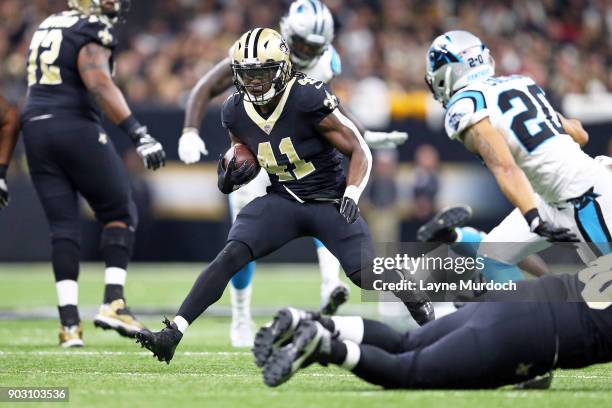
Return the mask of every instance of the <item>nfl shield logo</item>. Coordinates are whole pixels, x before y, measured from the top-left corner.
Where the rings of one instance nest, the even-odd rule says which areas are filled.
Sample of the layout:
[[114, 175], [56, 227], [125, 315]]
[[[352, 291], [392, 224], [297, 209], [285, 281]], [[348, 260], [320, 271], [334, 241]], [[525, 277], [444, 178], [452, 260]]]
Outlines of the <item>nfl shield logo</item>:
[[266, 124], [263, 126], [263, 130], [268, 134], [270, 134], [272, 127], [270, 124]]

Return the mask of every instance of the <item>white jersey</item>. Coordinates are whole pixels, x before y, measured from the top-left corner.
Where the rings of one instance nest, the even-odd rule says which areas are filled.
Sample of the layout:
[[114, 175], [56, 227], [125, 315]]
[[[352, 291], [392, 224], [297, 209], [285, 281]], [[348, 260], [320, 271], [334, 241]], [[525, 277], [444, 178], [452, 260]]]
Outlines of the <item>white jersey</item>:
[[449, 138], [460, 140], [463, 132], [471, 126], [488, 117], [492, 125], [503, 135], [518, 166], [524, 171], [534, 190], [548, 203], [556, 203], [580, 196], [593, 187], [595, 178], [600, 174], [601, 166], [581, 150], [580, 146], [565, 132], [558, 116], [546, 98], [543, 90], [537, 86], [531, 78], [516, 75], [505, 77], [492, 77], [480, 82], [475, 83], [459, 91], [449, 101], [445, 118], [445, 128]]
[[324, 53], [319, 58], [315, 60], [306, 68], [300, 69], [303, 73], [312, 78], [326, 83], [330, 82], [333, 78], [341, 73], [341, 63], [339, 55], [333, 46], [330, 45]]

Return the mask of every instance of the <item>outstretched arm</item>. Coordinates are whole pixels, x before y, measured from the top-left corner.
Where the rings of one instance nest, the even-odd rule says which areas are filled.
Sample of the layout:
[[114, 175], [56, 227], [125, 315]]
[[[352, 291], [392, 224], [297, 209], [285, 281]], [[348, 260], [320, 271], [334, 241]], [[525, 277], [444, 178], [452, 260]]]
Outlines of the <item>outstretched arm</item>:
[[184, 125], [181, 137], [179, 141], [179, 156], [181, 160], [187, 164], [191, 164], [200, 160], [200, 155], [207, 155], [208, 153], [204, 142], [199, 135], [199, 129], [204, 115], [211, 100], [215, 97], [221, 94], [231, 86], [233, 78], [229, 58], [225, 58], [211, 69], [208, 73], [201, 78], [191, 92], [187, 104]]
[[552, 241], [576, 241], [576, 236], [564, 228], [557, 228], [540, 219], [535, 194], [530, 183], [522, 169], [517, 165], [504, 138], [492, 125], [487, 117], [468, 128], [463, 134], [465, 146], [473, 152], [479, 154], [495, 178], [501, 190], [511, 203], [521, 211], [532, 231]]
[[360, 196], [363, 192], [368, 182], [372, 164], [372, 155], [361, 133], [353, 122], [343, 114], [339, 109], [336, 109], [321, 121], [318, 126], [322, 134], [332, 145], [349, 158], [349, 165], [347, 179], [347, 185], [341, 205], [340, 212], [350, 224], [355, 222], [360, 214], [357, 206]]
[[146, 127], [140, 124], [132, 114], [122, 93], [113, 81], [109, 62], [111, 55], [110, 50], [96, 43], [89, 43], [80, 50], [78, 58], [78, 68], [82, 81], [111, 122], [115, 124], [131, 137], [138, 154], [142, 159], [145, 166], [154, 171], [165, 164], [165, 153], [160, 143], [149, 135]]

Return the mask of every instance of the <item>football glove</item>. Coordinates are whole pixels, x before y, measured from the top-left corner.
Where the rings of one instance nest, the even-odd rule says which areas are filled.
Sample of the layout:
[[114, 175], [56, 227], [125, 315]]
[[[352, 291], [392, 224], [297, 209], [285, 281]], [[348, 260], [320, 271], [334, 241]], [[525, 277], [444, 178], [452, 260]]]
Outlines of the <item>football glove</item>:
[[131, 136], [136, 148], [137, 153], [142, 160], [146, 168], [152, 170], [156, 170], [165, 165], [165, 160], [166, 156], [162, 146], [158, 141], [148, 134], [148, 130], [144, 125], [135, 130]]
[[342, 216], [348, 224], [352, 224], [357, 221], [358, 217], [359, 217], [360, 213], [357, 203], [351, 198], [345, 195], [342, 199], [340, 206], [339, 211]]
[[199, 135], [197, 130], [193, 128], [185, 128], [179, 140], [179, 145], [178, 149], [179, 157], [185, 164], [192, 164], [198, 162], [201, 156], [206, 156], [208, 153], [204, 142]]
[[374, 148], [393, 148], [397, 146], [401, 145], [406, 142], [408, 138], [408, 134], [405, 132], [394, 131], [390, 132], [383, 132], [365, 131], [364, 138], [369, 147]]
[[9, 196], [8, 189], [6, 181], [6, 176], [7, 166], [5, 165], [0, 165], [0, 209], [1, 209], [5, 208], [8, 204], [9, 200]]
[[217, 172], [218, 174], [218, 187], [221, 192], [225, 194], [228, 194], [237, 189], [244, 184], [248, 183], [251, 180], [257, 175], [259, 168], [255, 162], [250, 165], [245, 161], [239, 168], [236, 168], [236, 159], [235, 157], [228, 163], [227, 168], [224, 168], [224, 158], [221, 154], [218, 164]]
[[567, 228], [556, 227], [549, 223], [541, 219], [537, 209], [531, 209], [524, 216], [528, 223], [531, 231], [545, 238], [550, 242], [579, 242], [579, 238]]

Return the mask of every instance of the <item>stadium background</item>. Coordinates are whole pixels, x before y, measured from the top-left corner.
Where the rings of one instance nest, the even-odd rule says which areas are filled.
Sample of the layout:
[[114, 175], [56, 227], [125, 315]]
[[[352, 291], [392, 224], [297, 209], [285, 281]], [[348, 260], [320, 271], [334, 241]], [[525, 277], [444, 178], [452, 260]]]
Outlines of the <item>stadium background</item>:
[[[474, 226], [490, 230], [511, 208], [480, 161], [443, 135], [441, 109], [429, 95], [423, 80], [426, 48], [437, 34], [450, 29], [465, 28], [482, 37], [496, 59], [498, 74], [524, 73], [531, 76], [545, 89], [554, 106], [567, 115], [583, 120], [591, 138], [587, 150], [591, 155], [612, 154], [612, 4], [606, 0], [538, 1], [483, 1], [330, 0], [326, 2], [336, 17], [336, 37], [334, 44], [342, 58], [343, 74], [331, 84], [341, 100], [367, 128], [408, 130], [411, 139], [397, 150], [375, 150], [375, 164], [367, 196], [360, 204], [378, 242], [413, 241], [416, 228], [441, 206], [460, 202], [470, 204], [475, 210]], [[216, 189], [215, 160], [229, 145], [219, 119], [219, 104], [225, 99], [219, 96], [207, 114], [201, 131], [210, 153], [200, 165], [186, 166], [178, 161], [177, 148], [187, 95], [197, 80], [225, 55], [233, 42], [246, 29], [256, 26], [277, 27], [279, 18], [286, 10], [288, 1], [274, 0], [263, 2], [243, 0], [197, 1], [135, 0], [126, 24], [120, 26], [116, 78], [139, 118], [163, 144], [171, 161], [167, 167], [157, 173], [145, 173], [126, 138], [110, 124], [106, 127], [128, 166], [141, 215], [135, 259], [142, 261], [209, 261], [222, 246], [230, 223], [225, 199]], [[29, 180], [22, 148], [17, 149], [9, 175], [12, 203], [0, 216], [0, 261], [33, 261], [50, 259], [47, 226]], [[49, 14], [65, 8], [65, 0], [0, 0], [0, 87], [12, 101], [19, 104], [25, 94], [25, 57], [33, 29]], [[314, 261], [315, 251], [303, 251], [311, 240], [298, 240], [269, 258], [275, 261]], [[97, 260], [98, 228], [83, 205], [84, 259]]]

